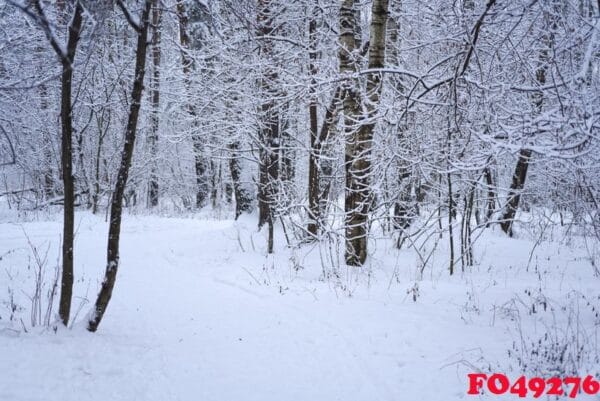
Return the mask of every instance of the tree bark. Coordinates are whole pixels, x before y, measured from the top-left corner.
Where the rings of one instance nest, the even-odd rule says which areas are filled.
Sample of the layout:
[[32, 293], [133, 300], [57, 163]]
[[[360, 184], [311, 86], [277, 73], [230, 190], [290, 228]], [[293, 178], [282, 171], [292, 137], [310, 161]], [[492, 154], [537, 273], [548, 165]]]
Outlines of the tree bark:
[[138, 26], [134, 26], [138, 35], [137, 39], [135, 73], [131, 97], [132, 97], [125, 135], [125, 139], [120, 166], [112, 198], [109, 227], [107, 254], [107, 264], [104, 279], [96, 301], [94, 310], [88, 321], [88, 330], [92, 332], [96, 331], [104, 315], [112, 295], [119, 263], [119, 249], [123, 199], [124, 194], [134, 149], [137, 127], [142, 95], [145, 72], [148, 33], [150, 12], [155, 0], [146, 0]]
[[517, 163], [513, 174], [508, 196], [508, 201], [501, 219], [501, 223], [500, 224], [503, 231], [511, 237], [513, 236], [512, 228], [515, 216], [519, 206], [522, 191], [525, 184], [530, 159], [532, 155], [532, 151], [527, 149], [521, 149], [519, 152]]
[[[209, 193], [209, 184], [207, 174], [207, 162], [204, 153], [204, 146], [203, 139], [200, 134], [200, 128], [197, 121], [197, 114], [194, 105], [189, 99], [187, 105], [188, 114], [192, 120], [192, 127], [193, 131], [191, 137], [193, 146], [194, 160], [194, 164], [196, 179], [196, 188], [195, 205], [198, 210], [206, 205]], [[190, 84], [190, 77], [194, 68], [194, 62], [188, 51], [192, 45], [190, 35], [188, 31], [189, 20], [186, 8], [183, 0], [178, 0], [176, 6], [178, 22], [179, 22], [179, 35], [181, 48], [182, 65], [187, 88]]]
[[492, 171], [489, 165], [484, 169], [483, 174], [485, 179], [487, 192], [487, 196], [485, 210], [485, 215], [486, 227], [489, 227], [489, 222], [492, 217], [496, 207], [496, 195], [492, 172]]
[[148, 192], [148, 207], [157, 207], [159, 200], [159, 187], [157, 171], [157, 159], [159, 128], [160, 121], [159, 117], [160, 97], [160, 73], [161, 51], [161, 26], [162, 12], [158, 5], [154, 5], [152, 12], [152, 25], [153, 29], [152, 34], [152, 65], [153, 71], [151, 83], [151, 94], [150, 94], [152, 106], [151, 123], [151, 130], [148, 139], [148, 143], [151, 160], [151, 168]]
[[242, 213], [252, 210], [252, 198], [241, 182], [241, 173], [242, 171], [238, 154], [240, 145], [238, 141], [234, 141], [228, 145], [230, 152], [229, 166], [235, 200], [236, 203], [235, 208], [235, 220], [237, 220]]
[[[403, 244], [404, 231], [410, 227], [415, 216], [415, 212], [418, 208], [412, 197], [412, 191], [415, 179], [412, 176], [409, 164], [401, 158], [398, 158], [395, 174], [396, 182], [398, 186], [398, 190], [393, 199], [393, 209], [392, 222], [394, 229], [399, 231], [398, 245]], [[387, 24], [389, 41], [388, 39], [387, 43], [389, 47], [388, 54], [389, 64], [399, 67], [400, 61], [398, 50], [399, 33], [400, 29], [399, 22], [395, 19], [390, 17]], [[407, 138], [407, 133], [409, 128], [408, 123], [404, 122], [395, 127], [390, 128], [397, 131], [397, 138], [399, 146], [405, 146]], [[403, 95], [406, 91], [400, 77], [392, 77], [396, 90], [399, 94]], [[400, 12], [401, 2], [392, 0], [392, 7], [396, 12]]]
[[318, 234], [318, 228], [320, 224], [320, 214], [319, 199], [320, 195], [319, 180], [319, 160], [318, 162], [320, 144], [318, 141], [318, 98], [316, 92], [316, 79], [317, 69], [316, 65], [317, 55], [317, 42], [316, 38], [317, 30], [317, 17], [316, 12], [318, 4], [313, 6], [309, 24], [309, 60], [310, 58], [309, 70], [311, 77], [309, 112], [310, 125], [310, 139], [311, 151], [309, 155], [309, 177], [308, 182], [309, 222], [307, 228], [308, 233], [315, 239]]
[[[331, 177], [333, 170], [332, 162], [330, 158], [325, 157], [330, 151], [330, 139], [335, 133], [338, 118], [340, 109], [342, 90], [342, 85], [338, 85], [335, 89], [325, 113], [321, 126], [316, 135], [317, 127], [313, 127], [312, 124], [318, 124], [316, 109], [316, 97], [314, 100], [314, 110], [313, 104], [309, 105], [309, 113], [311, 128], [311, 148], [309, 158], [309, 184], [308, 189], [309, 211], [309, 222], [307, 226], [307, 230], [310, 236], [314, 239], [323, 225], [323, 219], [327, 204], [331, 187]], [[368, 50], [368, 43], [360, 50], [362, 58]]]
[[61, 282], [61, 291], [59, 303], [59, 316], [65, 327], [69, 321], [74, 277], [73, 266], [74, 226], [74, 179], [72, 171], [72, 141], [73, 133], [72, 110], [72, 89], [73, 65], [82, 26], [82, 19], [83, 9], [80, 3], [76, 1], [73, 16], [68, 32], [66, 53], [62, 58], [61, 99], [61, 123], [62, 127], [61, 150], [61, 162], [64, 191], [62, 254], [63, 264]]
[[[500, 225], [502, 230], [511, 237], [513, 236], [513, 227], [514, 219], [520, 203], [522, 192], [526, 181], [529, 163], [533, 152], [525, 147], [520, 150], [509, 190], [507, 203], [502, 214]], [[557, 28], [557, 23], [556, 19], [561, 15], [561, 2], [557, 0], [552, 0], [547, 6], [553, 9], [552, 12], [544, 11], [544, 19], [547, 24], [546, 30], [542, 39], [542, 48], [539, 54], [538, 65], [536, 72], [536, 81], [542, 87], [546, 82], [546, 74], [551, 51], [554, 40], [554, 33]], [[544, 93], [540, 90], [535, 92], [530, 96], [534, 111], [534, 116], [541, 114], [543, 105], [544, 97]]]
[[[362, 246], [360, 233], [363, 228], [359, 225], [355, 225], [357, 211], [355, 210], [358, 196], [353, 187], [354, 180], [352, 176], [354, 172], [352, 166], [354, 158], [356, 158], [357, 120], [360, 111], [359, 90], [354, 79], [348, 79], [343, 85], [341, 97], [343, 106], [344, 116], [345, 158], [344, 162], [346, 178], [345, 193], [345, 224], [346, 246], [345, 253], [346, 263], [350, 265], [361, 265], [366, 258], [366, 247]], [[355, 25], [354, 10], [357, 5], [356, 0], [343, 0], [340, 11], [340, 47], [339, 54], [340, 72], [345, 75], [357, 72], [356, 59]], [[362, 250], [364, 255], [357, 254]]]
[[[322, 226], [323, 220], [323, 215], [325, 211], [331, 185], [332, 184], [325, 179], [331, 176], [333, 170], [331, 161], [322, 157], [328, 153], [328, 144], [336, 125], [339, 108], [341, 102], [342, 86], [337, 86], [330, 102], [327, 108], [318, 135], [313, 143], [311, 136], [311, 153], [309, 157], [309, 210], [310, 216], [314, 216], [314, 220], [310, 222], [307, 228], [310, 234], [316, 235]], [[310, 224], [316, 224], [311, 229]], [[314, 169], [311, 176], [310, 169]], [[315, 230], [314, 234], [311, 230]]]
[[[277, 195], [277, 181], [279, 177], [279, 163], [281, 134], [280, 129], [280, 115], [275, 103], [277, 92], [275, 85], [278, 75], [274, 68], [270, 67], [268, 62], [261, 73], [259, 84], [261, 90], [262, 102], [260, 106], [261, 122], [259, 127], [260, 155], [258, 199], [259, 209], [259, 229], [266, 223], [269, 227], [268, 253], [273, 253], [273, 243], [274, 205]], [[258, 0], [257, 35], [264, 38], [272, 35], [274, 30], [271, 0]], [[272, 62], [273, 54], [273, 45], [272, 40], [266, 39], [261, 41], [259, 49], [261, 57]]]
[[[44, 159], [42, 184], [43, 188], [44, 200], [51, 199], [55, 194], [55, 183], [53, 171], [52, 142], [52, 138], [50, 132], [48, 132], [48, 127], [42, 127], [42, 139], [44, 142], [43, 155]], [[44, 84], [39, 86], [40, 92], [40, 107], [44, 114], [46, 114], [48, 110], [48, 91], [46, 85]]]
[[[366, 122], [361, 111], [363, 102], [360, 95], [358, 84], [350, 79], [343, 89], [342, 95], [345, 119], [346, 148], [345, 155], [346, 180], [345, 213], [345, 228], [346, 244], [345, 255], [346, 263], [351, 266], [362, 266], [367, 259], [368, 218], [372, 201], [371, 181], [372, 169], [370, 160], [375, 123], [374, 121], [381, 92], [381, 73], [369, 73], [367, 77], [366, 91], [367, 101], [364, 105], [367, 111]], [[340, 72], [347, 74], [356, 71], [356, 64], [352, 59], [356, 56], [355, 25], [354, 12], [356, 5], [356, 0], [343, 0], [340, 12]], [[388, 0], [373, 0], [368, 67], [374, 69], [384, 67], [386, 26], [388, 7]]]

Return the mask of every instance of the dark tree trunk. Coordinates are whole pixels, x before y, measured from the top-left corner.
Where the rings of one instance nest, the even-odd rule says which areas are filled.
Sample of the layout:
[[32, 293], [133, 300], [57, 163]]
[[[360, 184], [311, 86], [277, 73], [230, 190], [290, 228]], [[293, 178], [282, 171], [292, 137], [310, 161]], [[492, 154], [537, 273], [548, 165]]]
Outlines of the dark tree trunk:
[[[195, 205], [197, 209], [201, 208], [205, 206], [209, 195], [209, 181], [207, 176], [208, 164], [204, 153], [204, 143], [197, 120], [197, 114], [194, 105], [188, 100], [187, 107], [188, 113], [192, 120], [193, 131], [191, 136], [192, 140], [194, 155], [194, 166], [196, 177], [196, 186]], [[176, 6], [178, 22], [179, 22], [179, 35], [181, 46], [181, 53], [183, 69], [186, 84], [189, 88], [190, 82], [190, 77], [194, 68], [194, 62], [189, 52], [191, 45], [191, 39], [188, 30], [189, 21], [187, 11], [183, 0], [178, 0]]]
[[456, 210], [455, 203], [453, 197], [452, 180], [452, 176], [449, 171], [446, 176], [447, 177], [448, 197], [448, 222], [449, 244], [449, 271], [450, 275], [453, 275], [455, 258], [454, 255], [454, 239], [453, 220], [456, 216]]
[[65, 327], [69, 321], [72, 296], [72, 290], [74, 278], [73, 265], [74, 229], [74, 178], [72, 172], [72, 138], [73, 134], [72, 115], [72, 89], [73, 63], [81, 30], [83, 9], [80, 3], [76, 1], [72, 22], [68, 29], [67, 52], [62, 59], [61, 106], [61, 122], [62, 128], [61, 151], [61, 162], [64, 191], [63, 225], [62, 252], [63, 264], [61, 282], [61, 291], [59, 303], [59, 315]]
[[512, 228], [515, 216], [519, 206], [522, 191], [526, 180], [529, 161], [532, 154], [531, 150], [525, 149], [521, 149], [518, 158], [508, 195], [508, 201], [501, 219], [501, 229], [512, 238], [513, 234]]
[[148, 33], [150, 12], [155, 0], [146, 0], [144, 6], [140, 20], [140, 25], [136, 27], [138, 35], [137, 39], [135, 72], [131, 98], [131, 103], [125, 135], [125, 139], [121, 161], [112, 198], [110, 216], [107, 252], [107, 265], [104, 279], [96, 301], [94, 310], [88, 322], [88, 330], [95, 332], [102, 319], [112, 295], [119, 263], [119, 249], [123, 199], [134, 149], [139, 113], [141, 102], [145, 72]]
[[400, 186], [400, 190], [398, 197], [394, 203], [393, 219], [392, 220], [395, 229], [401, 231], [407, 230], [410, 226], [416, 215], [416, 206], [413, 201], [412, 196], [412, 190], [411, 173], [407, 166], [405, 166], [403, 161], [401, 161], [402, 165], [398, 169], [398, 182]]
[[257, 191], [258, 215], [258, 224], [259, 230], [265, 224], [269, 221], [269, 217], [270, 213], [268, 195], [267, 191], [268, 181], [268, 175], [266, 157], [267, 151], [261, 149], [259, 152], [259, 179]]
[[[500, 224], [503, 231], [511, 237], [513, 236], [513, 222], [520, 203], [522, 191], [526, 181], [529, 163], [533, 152], [525, 147], [519, 151], [517, 163], [513, 175], [506, 206], [502, 215]], [[541, 88], [546, 82], [546, 76], [548, 63], [550, 59], [550, 52], [553, 46], [554, 38], [554, 34], [558, 25], [557, 19], [561, 18], [562, 12], [561, 8], [563, 2], [556, 0], [552, 0], [549, 5], [553, 12], [545, 11], [543, 15], [544, 20], [547, 26], [541, 41], [543, 46], [538, 58], [538, 65], [536, 71], [536, 80]], [[534, 116], [541, 114], [543, 105], [544, 97], [544, 93], [541, 90], [533, 92], [531, 99], [534, 111]]]
[[[309, 25], [309, 57], [310, 61], [309, 70], [311, 74], [311, 97], [309, 105], [310, 148], [309, 161], [308, 196], [308, 221], [307, 230], [310, 236], [315, 239], [322, 225], [327, 200], [329, 195], [330, 185], [325, 179], [331, 176], [332, 170], [331, 161], [323, 159], [323, 155], [327, 153], [327, 145], [330, 137], [330, 133], [335, 127], [341, 100], [342, 86], [338, 85], [335, 90], [325, 113], [320, 130], [318, 126], [318, 117], [316, 87], [316, 77], [317, 71], [316, 66], [317, 54], [317, 22], [320, 17], [318, 4], [315, 4]], [[368, 47], [366, 45], [360, 52], [363, 57]], [[354, 46], [360, 46], [360, 40], [355, 38]], [[353, 20], [357, 17], [355, 13]]]
[[[43, 188], [44, 200], [49, 200], [53, 198], [55, 194], [55, 183], [53, 171], [52, 142], [51, 136], [46, 127], [42, 127], [42, 138], [44, 142], [43, 154], [44, 158], [43, 183]], [[48, 109], [48, 93], [46, 85], [43, 84], [39, 86], [40, 92], [40, 106], [45, 116]]]
[[239, 156], [239, 142], [235, 141], [229, 144], [230, 155], [229, 164], [230, 172], [235, 200], [236, 204], [235, 209], [235, 219], [237, 220], [242, 213], [250, 211], [252, 208], [252, 198], [241, 182], [241, 168]]
[[[195, 207], [199, 209], [205, 206], [208, 198], [209, 186], [207, 174], [207, 165], [204, 154], [204, 146], [199, 134], [196, 131], [192, 136], [194, 155], [194, 163], [196, 178], [196, 186]], [[195, 113], [191, 115], [195, 116]]]
[[284, 116], [281, 117], [282, 122], [280, 130], [281, 131], [281, 135], [280, 158], [281, 156], [280, 175], [281, 181], [287, 183], [293, 183], [296, 175], [296, 151], [293, 136], [289, 128], [289, 120]]
[[222, 173], [220, 160], [218, 163], [211, 159], [211, 177], [210, 184], [211, 186], [210, 191], [212, 208], [215, 209], [219, 203], [220, 191], [220, 187], [222, 180], [221, 175]]
[[148, 207], [157, 207], [159, 200], [159, 187], [157, 169], [157, 159], [159, 130], [160, 85], [161, 40], [161, 26], [162, 12], [158, 5], [154, 5], [152, 12], [152, 25], [153, 29], [152, 34], [152, 67], [153, 71], [151, 83], [151, 101], [152, 105], [151, 124], [151, 130], [148, 139], [148, 143], [151, 160], [151, 168], [148, 192]]
[[77, 170], [78, 170], [80, 179], [75, 178], [76, 183], [78, 180], [79, 187], [78, 189], [79, 193], [86, 195], [86, 200], [85, 202], [88, 209], [91, 205], [91, 199], [89, 195], [91, 191], [85, 164], [85, 158], [83, 140], [85, 131], [91, 122], [93, 117], [93, 111], [92, 111], [88, 122], [85, 127], [84, 127], [77, 132]]
[[108, 130], [108, 123], [106, 127], [103, 126], [104, 122], [104, 114], [103, 112], [98, 122], [99, 134], [95, 157], [94, 174], [94, 181], [92, 198], [92, 213], [96, 214], [98, 209], [98, 205], [100, 198], [100, 190], [101, 192], [100, 183], [100, 169], [102, 152], [103, 142], [105, 137]]
[[487, 193], [485, 217], [486, 221], [486, 228], [489, 224], [489, 221], [492, 217], [495, 210], [496, 204], [496, 194], [494, 188], [495, 188], [493, 180], [492, 172], [489, 166], [484, 169], [484, 175], [486, 182]]
[[[259, 84], [261, 89], [262, 101], [260, 108], [261, 116], [261, 123], [259, 129], [260, 155], [258, 199], [259, 209], [259, 229], [266, 223], [269, 225], [268, 253], [272, 253], [273, 247], [274, 204], [277, 197], [277, 182], [279, 178], [279, 160], [281, 143], [280, 116], [275, 100], [277, 96], [277, 91], [275, 87], [278, 76], [276, 71], [273, 67], [265, 66]], [[274, 28], [271, 0], [258, 0], [257, 35], [264, 38], [273, 34]], [[269, 60], [273, 58], [273, 42], [269, 39], [261, 40], [261, 45], [259, 49], [261, 57]]]
[[474, 201], [476, 186], [472, 185], [464, 198], [464, 209], [462, 214], [461, 235], [461, 262], [462, 270], [463, 272], [466, 266], [472, 266], [473, 264], [472, 230], [471, 226], [472, 214], [474, 207]]
[[326, 209], [331, 187], [331, 181], [333, 173], [333, 163], [331, 159], [331, 139], [335, 134], [341, 103], [341, 96], [342, 90], [340, 85], [335, 90], [322, 122], [317, 143], [318, 166], [319, 175], [318, 173], [319, 206], [318, 215], [322, 220]]
[[[415, 217], [418, 207], [412, 196], [415, 178], [412, 176], [410, 167], [406, 161], [399, 157], [396, 168], [396, 172], [398, 191], [395, 195], [393, 202], [394, 203], [392, 221], [393, 226], [399, 233], [397, 244], [399, 247], [403, 243], [405, 236], [405, 232], [410, 226]], [[400, 60], [398, 52], [400, 25], [397, 19], [389, 17], [387, 26], [389, 39], [387, 42], [389, 49], [387, 56], [391, 65], [400, 65]], [[399, 146], [406, 146], [407, 136], [409, 125], [406, 121], [397, 126], [391, 128], [397, 132], [397, 138]], [[396, 77], [392, 77], [397, 93], [404, 95], [405, 89], [401, 78]], [[399, 1], [393, 1], [391, 6], [397, 14], [400, 10], [401, 5]]]
[[[262, 148], [260, 152], [260, 171], [259, 194], [258, 198], [259, 206], [259, 229], [266, 223], [270, 226], [273, 226], [273, 210], [277, 194], [277, 181], [279, 178], [279, 143], [280, 135], [279, 131], [278, 112], [273, 108], [272, 100], [260, 106], [265, 120], [265, 127], [260, 129], [259, 137], [262, 142]], [[269, 227], [269, 234], [273, 231], [271, 227]], [[268, 241], [272, 242], [271, 237]]]
[[323, 214], [325, 210], [325, 205], [329, 195], [330, 183], [325, 181], [332, 173], [331, 162], [321, 157], [327, 153], [327, 146], [332, 128], [334, 128], [340, 102], [341, 88], [339, 85], [335, 90], [330, 103], [327, 109], [320, 129], [317, 136], [313, 139], [312, 132], [313, 128], [311, 126], [311, 152], [309, 156], [309, 186], [308, 190], [309, 208], [309, 216], [311, 220], [308, 225], [307, 230], [313, 236], [317, 234], [322, 224]]
[[309, 222], [307, 228], [308, 233], [313, 237], [317, 237], [320, 219], [319, 206], [319, 197], [320, 193], [319, 186], [318, 146], [318, 100], [316, 92], [316, 79], [317, 69], [316, 65], [317, 55], [317, 40], [316, 36], [317, 30], [317, 21], [318, 15], [316, 15], [318, 8], [318, 4], [313, 5], [312, 14], [309, 23], [309, 57], [310, 61], [309, 70], [311, 75], [310, 100], [309, 106], [310, 132], [310, 141], [311, 151], [309, 155], [309, 177], [308, 182]]

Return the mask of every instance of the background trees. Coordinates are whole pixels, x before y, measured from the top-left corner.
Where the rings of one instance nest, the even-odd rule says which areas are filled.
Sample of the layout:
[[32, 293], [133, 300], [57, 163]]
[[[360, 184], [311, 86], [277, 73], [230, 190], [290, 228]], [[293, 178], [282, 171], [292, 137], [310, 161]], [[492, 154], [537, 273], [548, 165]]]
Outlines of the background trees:
[[[508, 234], [516, 234], [531, 214], [542, 214], [555, 224], [572, 224], [597, 235], [599, 178], [598, 163], [599, 92], [598, 3], [590, 0], [502, 1], [342, 1], [304, 0], [210, 1], [163, 0], [156, 3], [148, 25], [138, 18], [149, 2], [57, 2], [54, 7], [42, 2], [0, 1], [0, 77], [1, 164], [17, 155], [14, 166], [4, 167], [0, 179], [2, 193], [13, 207], [28, 210], [63, 204], [65, 216], [63, 271], [68, 288], [73, 210], [111, 213], [112, 228], [122, 205], [133, 212], [151, 208], [153, 213], [211, 210], [218, 216], [236, 218], [257, 208], [258, 228], [267, 227], [270, 252], [274, 250], [274, 232], [281, 227], [290, 246], [316, 240], [346, 254], [349, 266], [367, 263], [369, 241], [393, 237], [398, 246], [421, 247], [425, 238], [441, 238], [450, 249], [449, 270], [459, 262], [463, 269], [473, 263], [473, 245], [478, 232], [498, 226]], [[139, 30], [125, 29], [129, 25], [149, 28], [151, 45], [147, 67], [138, 47]], [[60, 314], [68, 319], [67, 303]]]

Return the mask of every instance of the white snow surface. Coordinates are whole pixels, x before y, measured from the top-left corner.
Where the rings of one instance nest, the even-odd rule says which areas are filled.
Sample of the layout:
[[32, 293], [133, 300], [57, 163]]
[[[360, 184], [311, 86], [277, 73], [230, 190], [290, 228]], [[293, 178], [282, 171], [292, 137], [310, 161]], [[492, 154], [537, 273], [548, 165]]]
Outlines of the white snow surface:
[[[576, 305], [580, 324], [592, 338], [599, 321], [579, 297], [597, 301], [600, 284], [581, 241], [536, 243], [527, 239], [508, 239], [499, 232], [486, 233], [475, 245], [476, 265], [449, 277], [443, 247], [420, 278], [417, 255], [411, 249], [396, 250], [391, 240], [374, 242], [368, 265], [360, 269], [341, 266], [336, 275], [323, 276], [323, 244], [287, 248], [282, 232], [277, 232], [275, 255], [266, 255], [265, 233], [256, 231], [255, 216], [245, 216], [238, 222], [205, 217], [174, 218], [127, 215], [123, 220], [120, 264], [113, 297], [97, 333], [85, 331], [85, 316], [91, 309], [105, 270], [107, 225], [101, 217], [77, 212], [75, 255], [75, 291], [72, 312], [77, 322], [70, 328], [30, 327], [30, 296], [34, 293], [33, 262], [27, 239], [42, 252], [48, 249], [46, 276], [51, 277], [59, 257], [61, 220], [21, 222], [4, 217], [0, 229], [0, 401], [156, 400], [207, 401], [359, 401], [520, 399], [515, 396], [467, 395], [467, 372], [504, 372], [513, 378], [525, 373], [508, 353], [513, 346], [538, 340], [548, 332], [563, 333], [567, 326], [568, 313], [559, 306]], [[598, 366], [593, 361], [582, 365], [581, 375], [598, 373]], [[21, 308], [10, 321], [9, 290]], [[545, 311], [538, 305], [542, 296], [554, 309]], [[537, 301], [537, 313], [527, 313]], [[577, 399], [600, 399], [582, 394]]]

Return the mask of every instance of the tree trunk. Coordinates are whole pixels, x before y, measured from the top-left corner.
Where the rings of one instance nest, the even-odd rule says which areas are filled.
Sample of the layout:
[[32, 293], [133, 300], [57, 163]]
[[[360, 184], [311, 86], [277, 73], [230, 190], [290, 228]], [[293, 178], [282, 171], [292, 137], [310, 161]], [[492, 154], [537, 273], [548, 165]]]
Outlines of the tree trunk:
[[308, 200], [309, 204], [309, 222], [307, 228], [308, 233], [314, 238], [316, 238], [321, 217], [319, 203], [320, 199], [319, 176], [319, 160], [318, 160], [320, 144], [318, 140], [318, 98], [316, 92], [316, 79], [317, 69], [316, 65], [317, 55], [317, 42], [316, 33], [318, 15], [316, 15], [318, 8], [318, 4], [313, 5], [312, 12], [309, 23], [309, 57], [310, 61], [309, 70], [311, 77], [309, 112], [310, 125], [310, 142], [311, 150], [309, 156]]
[[82, 128], [78, 130], [76, 139], [77, 147], [77, 168], [78, 174], [80, 178], [75, 177], [75, 182], [79, 184], [78, 192], [81, 194], [86, 194], [86, 199], [85, 203], [87, 208], [91, 207], [90, 188], [90, 183], [88, 178], [88, 174], [86, 170], [84, 148], [84, 136], [85, 132], [91, 123], [93, 117], [94, 111], [92, 110], [87, 124]]
[[[528, 168], [532, 153], [531, 149], [524, 148], [519, 151], [517, 163], [513, 174], [507, 202], [502, 215], [500, 225], [502, 230], [511, 237], [513, 236], [513, 224], [520, 202], [522, 191], [526, 181]], [[544, 19], [548, 25], [541, 42], [543, 47], [539, 55], [538, 66], [536, 72], [536, 79], [541, 88], [546, 82], [546, 72], [554, 39], [554, 33], [557, 28], [557, 23], [556, 19], [561, 15], [561, 2], [557, 0], [552, 0], [548, 6], [553, 9], [552, 12], [544, 11]], [[534, 110], [533, 117], [542, 113], [544, 95], [541, 90], [534, 92], [531, 96], [531, 100]]]
[[237, 220], [242, 213], [245, 212], [250, 211], [252, 207], [252, 198], [241, 182], [241, 168], [239, 156], [238, 154], [240, 145], [238, 141], [234, 141], [228, 145], [230, 152], [229, 166], [235, 200], [236, 204], [235, 209], [235, 219]]
[[92, 213], [96, 215], [98, 208], [98, 203], [100, 199], [100, 190], [101, 192], [100, 183], [101, 178], [100, 175], [100, 170], [102, 151], [104, 139], [108, 131], [109, 125], [104, 126], [105, 122], [104, 116], [104, 112], [102, 112], [101, 115], [97, 121], [98, 127], [98, 131], [99, 135], [95, 154], [94, 169], [94, 181], [92, 199]]
[[[194, 166], [196, 178], [196, 195], [195, 205], [198, 210], [205, 206], [209, 195], [209, 184], [207, 174], [207, 163], [204, 152], [204, 144], [197, 121], [197, 114], [194, 105], [189, 99], [187, 105], [188, 114], [192, 120], [192, 139], [194, 158]], [[182, 65], [187, 88], [190, 84], [190, 77], [193, 71], [194, 66], [194, 62], [188, 51], [191, 47], [191, 39], [188, 30], [189, 18], [183, 0], [178, 0], [176, 6], [178, 22], [179, 22], [179, 35], [181, 48]]]
[[323, 221], [324, 213], [326, 212], [327, 204], [331, 187], [331, 181], [333, 173], [333, 163], [331, 155], [331, 138], [334, 136], [341, 107], [341, 95], [342, 91], [341, 86], [338, 86], [333, 95], [322, 122], [318, 137], [316, 149], [318, 158], [318, 188], [318, 214], [321, 224]]
[[[345, 255], [346, 263], [351, 266], [362, 266], [367, 258], [368, 217], [372, 202], [371, 179], [372, 171], [370, 158], [375, 124], [373, 120], [376, 113], [381, 91], [381, 73], [369, 73], [367, 77], [366, 93], [368, 98], [365, 106], [368, 113], [366, 122], [363, 121], [361, 104], [363, 104], [357, 82], [350, 79], [343, 89], [342, 95], [345, 120], [346, 149], [345, 154], [346, 181], [345, 212], [346, 216], [345, 225], [346, 244]], [[356, 45], [355, 37], [356, 27], [354, 12], [357, 5], [355, 0], [343, 0], [340, 12], [340, 70], [344, 75], [356, 71], [355, 55]], [[372, 69], [383, 68], [385, 53], [385, 40], [388, 0], [373, 0], [368, 67]]]
[[150, 94], [152, 106], [151, 123], [151, 130], [148, 139], [148, 143], [151, 161], [151, 168], [149, 185], [148, 190], [148, 207], [157, 207], [159, 199], [159, 188], [157, 170], [157, 153], [159, 129], [160, 86], [161, 39], [161, 26], [162, 12], [158, 5], [154, 5], [152, 12], [152, 26], [153, 30], [152, 39], [152, 65], [153, 71], [151, 83], [151, 94]]
[[280, 149], [280, 171], [279, 173], [281, 181], [285, 183], [293, 183], [296, 175], [296, 147], [293, 133], [290, 131], [289, 120], [286, 116], [287, 114], [287, 108], [279, 114], [283, 114], [280, 119], [281, 123], [280, 130], [280, 138], [281, 142]]
[[210, 185], [211, 183], [210, 192], [211, 204], [213, 209], [217, 208], [219, 202], [220, 192], [220, 188], [222, 180], [221, 175], [221, 165], [220, 161], [218, 162], [211, 160], [211, 176]]
[[[353, 161], [356, 157], [357, 120], [360, 110], [359, 89], [354, 79], [348, 79], [343, 85], [341, 96], [344, 114], [345, 158], [344, 162], [346, 175], [345, 200], [346, 262], [350, 265], [361, 265], [366, 258], [366, 247], [361, 244], [362, 238], [360, 234], [363, 227], [355, 224], [357, 215], [356, 207], [358, 195], [353, 188], [354, 181], [352, 176], [354, 172], [352, 167]], [[340, 72], [344, 74], [350, 74], [357, 71], [355, 56], [356, 46], [355, 40], [356, 22], [354, 16], [354, 10], [357, 5], [356, 0], [343, 0], [340, 11], [340, 48], [339, 52]], [[360, 251], [364, 254], [359, 255]]]
[[[260, 164], [258, 196], [259, 212], [259, 228], [267, 223], [269, 227], [268, 253], [272, 253], [273, 247], [274, 204], [277, 199], [277, 183], [279, 176], [280, 136], [280, 115], [275, 103], [277, 92], [274, 84], [278, 77], [276, 70], [266, 62], [264, 69], [261, 73], [259, 85], [261, 90], [262, 102], [260, 107], [261, 123], [259, 127], [260, 153]], [[273, 18], [270, 0], [258, 0], [257, 33], [259, 37], [265, 38], [273, 34]], [[271, 39], [263, 39], [259, 48], [261, 58], [273, 62], [273, 44]]]
[[[395, 176], [397, 179], [398, 191], [394, 194], [392, 222], [394, 229], [399, 230], [398, 246], [403, 243], [404, 235], [404, 231], [408, 229], [415, 217], [417, 206], [412, 197], [412, 191], [414, 184], [414, 177], [411, 177], [411, 170], [406, 160], [399, 157], [397, 162]], [[399, 66], [400, 60], [398, 53], [398, 45], [400, 28], [399, 23], [396, 19], [390, 17], [387, 24], [389, 41], [387, 41], [389, 46], [388, 54], [389, 64], [395, 66]], [[406, 121], [395, 127], [390, 128], [397, 131], [398, 147], [406, 146], [407, 136], [409, 125]], [[393, 76], [392, 77], [397, 93], [404, 97], [405, 90], [401, 78]], [[400, 1], [392, 1], [391, 7], [398, 13], [401, 6]]]
[[508, 195], [508, 201], [501, 219], [501, 229], [512, 238], [513, 234], [512, 228], [515, 216], [519, 206], [522, 191], [526, 180], [529, 163], [532, 154], [531, 150], [525, 149], [521, 149], [518, 158]]
[[62, 253], [63, 264], [61, 282], [61, 291], [59, 303], [59, 315], [65, 327], [69, 321], [72, 296], [72, 290], [74, 278], [73, 265], [74, 229], [74, 178], [72, 172], [72, 138], [73, 134], [72, 111], [72, 89], [73, 63], [81, 30], [83, 9], [80, 3], [76, 2], [72, 21], [68, 29], [68, 33], [66, 53], [62, 59], [61, 104], [61, 123], [62, 127], [61, 150], [61, 162], [64, 193]]
[[488, 165], [484, 170], [483, 174], [485, 179], [487, 192], [487, 196], [485, 210], [485, 215], [486, 227], [489, 227], [489, 222], [492, 217], [496, 207], [496, 195], [492, 172], [491, 168]]
[[119, 263], [119, 248], [123, 198], [133, 154], [142, 95], [145, 72], [148, 33], [150, 12], [155, 0], [146, 0], [144, 6], [137, 31], [136, 61], [130, 108], [125, 135], [125, 139], [121, 161], [112, 198], [110, 216], [107, 252], [107, 265], [104, 279], [96, 301], [94, 310], [89, 319], [88, 326], [88, 331], [95, 332], [102, 319], [112, 295]]
[[[48, 131], [48, 127], [42, 127], [42, 139], [44, 142], [43, 155], [44, 159], [43, 172], [43, 188], [44, 200], [46, 201], [53, 198], [55, 194], [55, 183], [53, 171], [52, 142], [52, 137]], [[46, 115], [48, 108], [48, 93], [46, 85], [43, 84], [39, 86], [40, 92], [40, 106], [44, 113], [42, 114]]]

